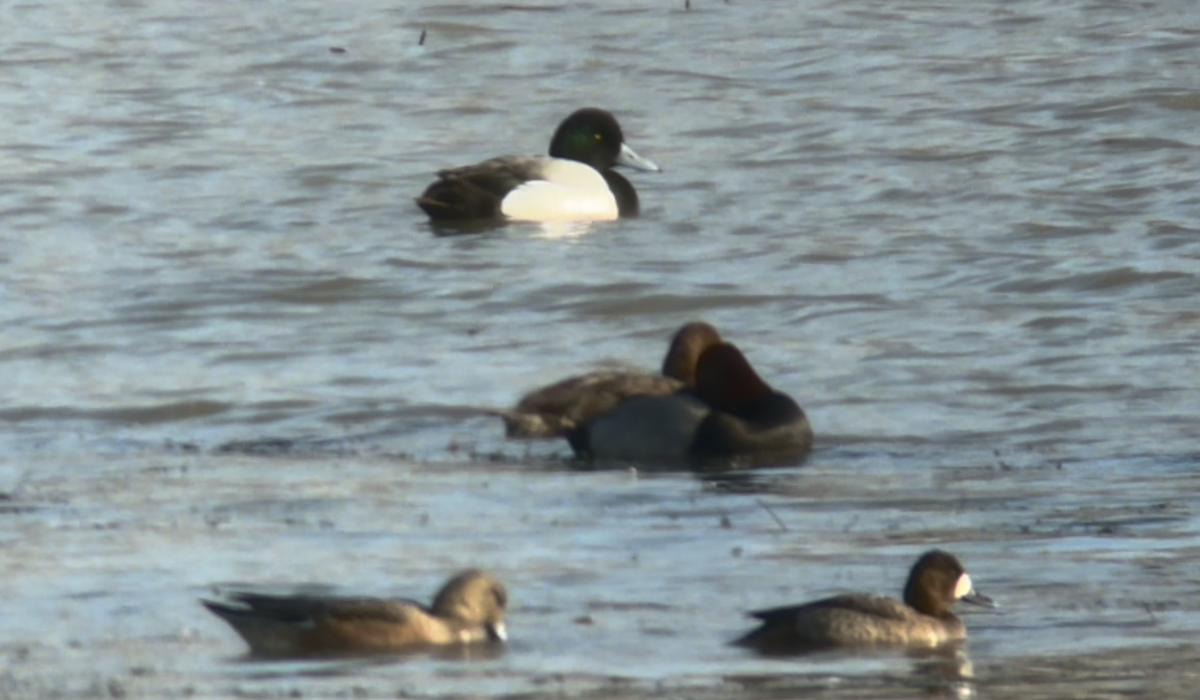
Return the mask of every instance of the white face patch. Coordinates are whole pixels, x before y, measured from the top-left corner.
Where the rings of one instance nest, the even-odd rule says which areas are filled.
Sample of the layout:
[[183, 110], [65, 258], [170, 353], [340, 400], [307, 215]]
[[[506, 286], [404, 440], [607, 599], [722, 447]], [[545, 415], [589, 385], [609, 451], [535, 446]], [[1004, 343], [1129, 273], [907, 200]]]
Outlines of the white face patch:
[[493, 625], [492, 630], [493, 634], [501, 641], [507, 641], [507, 632], [505, 624], [503, 622], [499, 622]]
[[956, 600], [972, 593], [973, 591], [973, 585], [969, 576], [964, 572], [959, 578], [954, 591], [954, 597]]
[[528, 181], [515, 189], [506, 196], [501, 205], [501, 211], [508, 219], [543, 222], [566, 221], [596, 221], [617, 219], [619, 214], [616, 200], [607, 183], [599, 172], [587, 165], [570, 160], [549, 158], [544, 161], [541, 179]]

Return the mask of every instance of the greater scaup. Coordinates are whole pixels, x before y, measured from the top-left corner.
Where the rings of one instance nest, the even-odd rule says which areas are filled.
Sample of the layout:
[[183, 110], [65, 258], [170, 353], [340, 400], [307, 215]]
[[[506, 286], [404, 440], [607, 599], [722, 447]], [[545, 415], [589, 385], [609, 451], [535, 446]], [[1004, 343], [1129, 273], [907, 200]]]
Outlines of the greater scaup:
[[640, 156], [625, 144], [621, 129], [612, 113], [596, 108], [584, 108], [573, 113], [561, 123], [552, 138], [548, 156], [505, 156], [490, 159], [474, 165], [439, 171], [438, 178], [416, 201], [432, 220], [455, 221], [500, 219], [534, 221], [595, 221], [637, 216], [639, 212], [638, 196], [631, 183], [611, 168], [616, 165], [657, 172], [661, 169], [652, 162]]

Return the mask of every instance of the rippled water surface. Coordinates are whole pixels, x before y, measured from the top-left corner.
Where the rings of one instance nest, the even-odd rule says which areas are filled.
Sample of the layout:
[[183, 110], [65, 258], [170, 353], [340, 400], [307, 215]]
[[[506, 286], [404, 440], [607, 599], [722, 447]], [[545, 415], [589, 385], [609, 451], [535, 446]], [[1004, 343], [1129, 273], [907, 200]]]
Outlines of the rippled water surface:
[[[590, 697], [1194, 697], [1200, 658], [1200, 349], [1200, 11], [1191, 0], [769, 1], [444, 3], [139, 1], [71, 4], [32, 2], [2, 7], [6, 43], [0, 65], [0, 437], [1, 697], [223, 697], [567, 694]], [[801, 401], [818, 435], [807, 465], [724, 476], [575, 469], [565, 443], [506, 443], [499, 422], [483, 413], [544, 382], [614, 362], [656, 367], [673, 329], [697, 317], [716, 324], [775, 386]], [[246, 661], [242, 641], [194, 602], [215, 584], [324, 585], [339, 593], [429, 596], [451, 572], [472, 564], [492, 569], [511, 588], [510, 647], [499, 657], [272, 663]], [[432, 229], [412, 201], [438, 169], [504, 153], [542, 153], [558, 120], [585, 104], [615, 111], [631, 145], [665, 170], [631, 175], [642, 196], [642, 218], [566, 229], [524, 224], [453, 237]], [[724, 643], [750, 627], [742, 612], [846, 590], [897, 592], [914, 557], [934, 545], [958, 553], [998, 611], [964, 611], [971, 646], [948, 659], [885, 654], [762, 659]]]

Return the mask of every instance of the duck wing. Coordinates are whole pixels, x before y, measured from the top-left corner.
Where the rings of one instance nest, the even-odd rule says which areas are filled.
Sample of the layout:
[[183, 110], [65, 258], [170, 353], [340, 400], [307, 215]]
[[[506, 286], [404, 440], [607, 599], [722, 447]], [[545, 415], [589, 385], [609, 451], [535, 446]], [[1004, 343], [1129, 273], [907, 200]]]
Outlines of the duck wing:
[[793, 619], [822, 611], [841, 610], [891, 620], [906, 620], [913, 617], [914, 611], [902, 602], [894, 598], [882, 596], [861, 594], [845, 594], [803, 604], [753, 611], [747, 614], [767, 623], [778, 622], [788, 619]]
[[230, 603], [202, 600], [203, 604], [216, 614], [227, 619], [253, 618], [295, 625], [309, 626], [322, 619], [372, 619], [385, 622], [404, 622], [416, 611], [427, 613], [425, 607], [414, 601], [400, 599], [388, 600], [366, 597], [349, 597], [345, 598], [295, 595], [277, 595], [242, 592], [233, 592], [223, 595]]
[[498, 218], [502, 216], [501, 203], [508, 194], [525, 182], [538, 179], [545, 163], [545, 157], [502, 156], [483, 161], [477, 164], [438, 171], [438, 180], [431, 184], [417, 200], [418, 205], [433, 219], [452, 220]]
[[[580, 425], [619, 406], [630, 399], [641, 396], [658, 396], [672, 393], [683, 387], [682, 383], [675, 379], [661, 375], [623, 371], [602, 371], [569, 378], [534, 391], [522, 398], [513, 411], [502, 414], [506, 422], [509, 437], [550, 437], [559, 436]], [[543, 424], [546, 429], [530, 430], [535, 423]]]

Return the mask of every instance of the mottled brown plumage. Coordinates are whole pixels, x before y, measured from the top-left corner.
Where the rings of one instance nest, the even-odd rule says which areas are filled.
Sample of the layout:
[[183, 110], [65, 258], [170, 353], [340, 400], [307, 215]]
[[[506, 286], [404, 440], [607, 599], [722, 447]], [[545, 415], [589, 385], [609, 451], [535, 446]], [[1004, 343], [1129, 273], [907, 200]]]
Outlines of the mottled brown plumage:
[[760, 626], [735, 642], [765, 653], [803, 652], [833, 647], [933, 647], [967, 638], [966, 627], [949, 609], [957, 600], [991, 607], [993, 601], [975, 593], [965, 570], [956, 558], [944, 551], [930, 550], [913, 565], [905, 590], [903, 602], [894, 598], [865, 594], [840, 595], [800, 605], [757, 611], [749, 614], [763, 622]]
[[564, 436], [569, 431], [635, 397], [668, 395], [694, 383], [697, 359], [707, 348], [720, 342], [720, 335], [714, 327], [704, 322], [691, 322], [677, 330], [664, 360], [662, 374], [658, 375], [642, 372], [616, 371], [601, 371], [569, 378], [539, 389], [524, 396], [513, 410], [499, 412], [505, 422], [507, 435], [511, 438], [548, 438]]
[[471, 568], [455, 576], [441, 589], [430, 608], [406, 599], [349, 598], [314, 596], [283, 596], [238, 592], [223, 594], [228, 602], [201, 600], [202, 604], [233, 627], [249, 646], [251, 654], [269, 657], [295, 657], [386, 652], [505, 639], [504, 613], [508, 596], [503, 585], [484, 572]]

